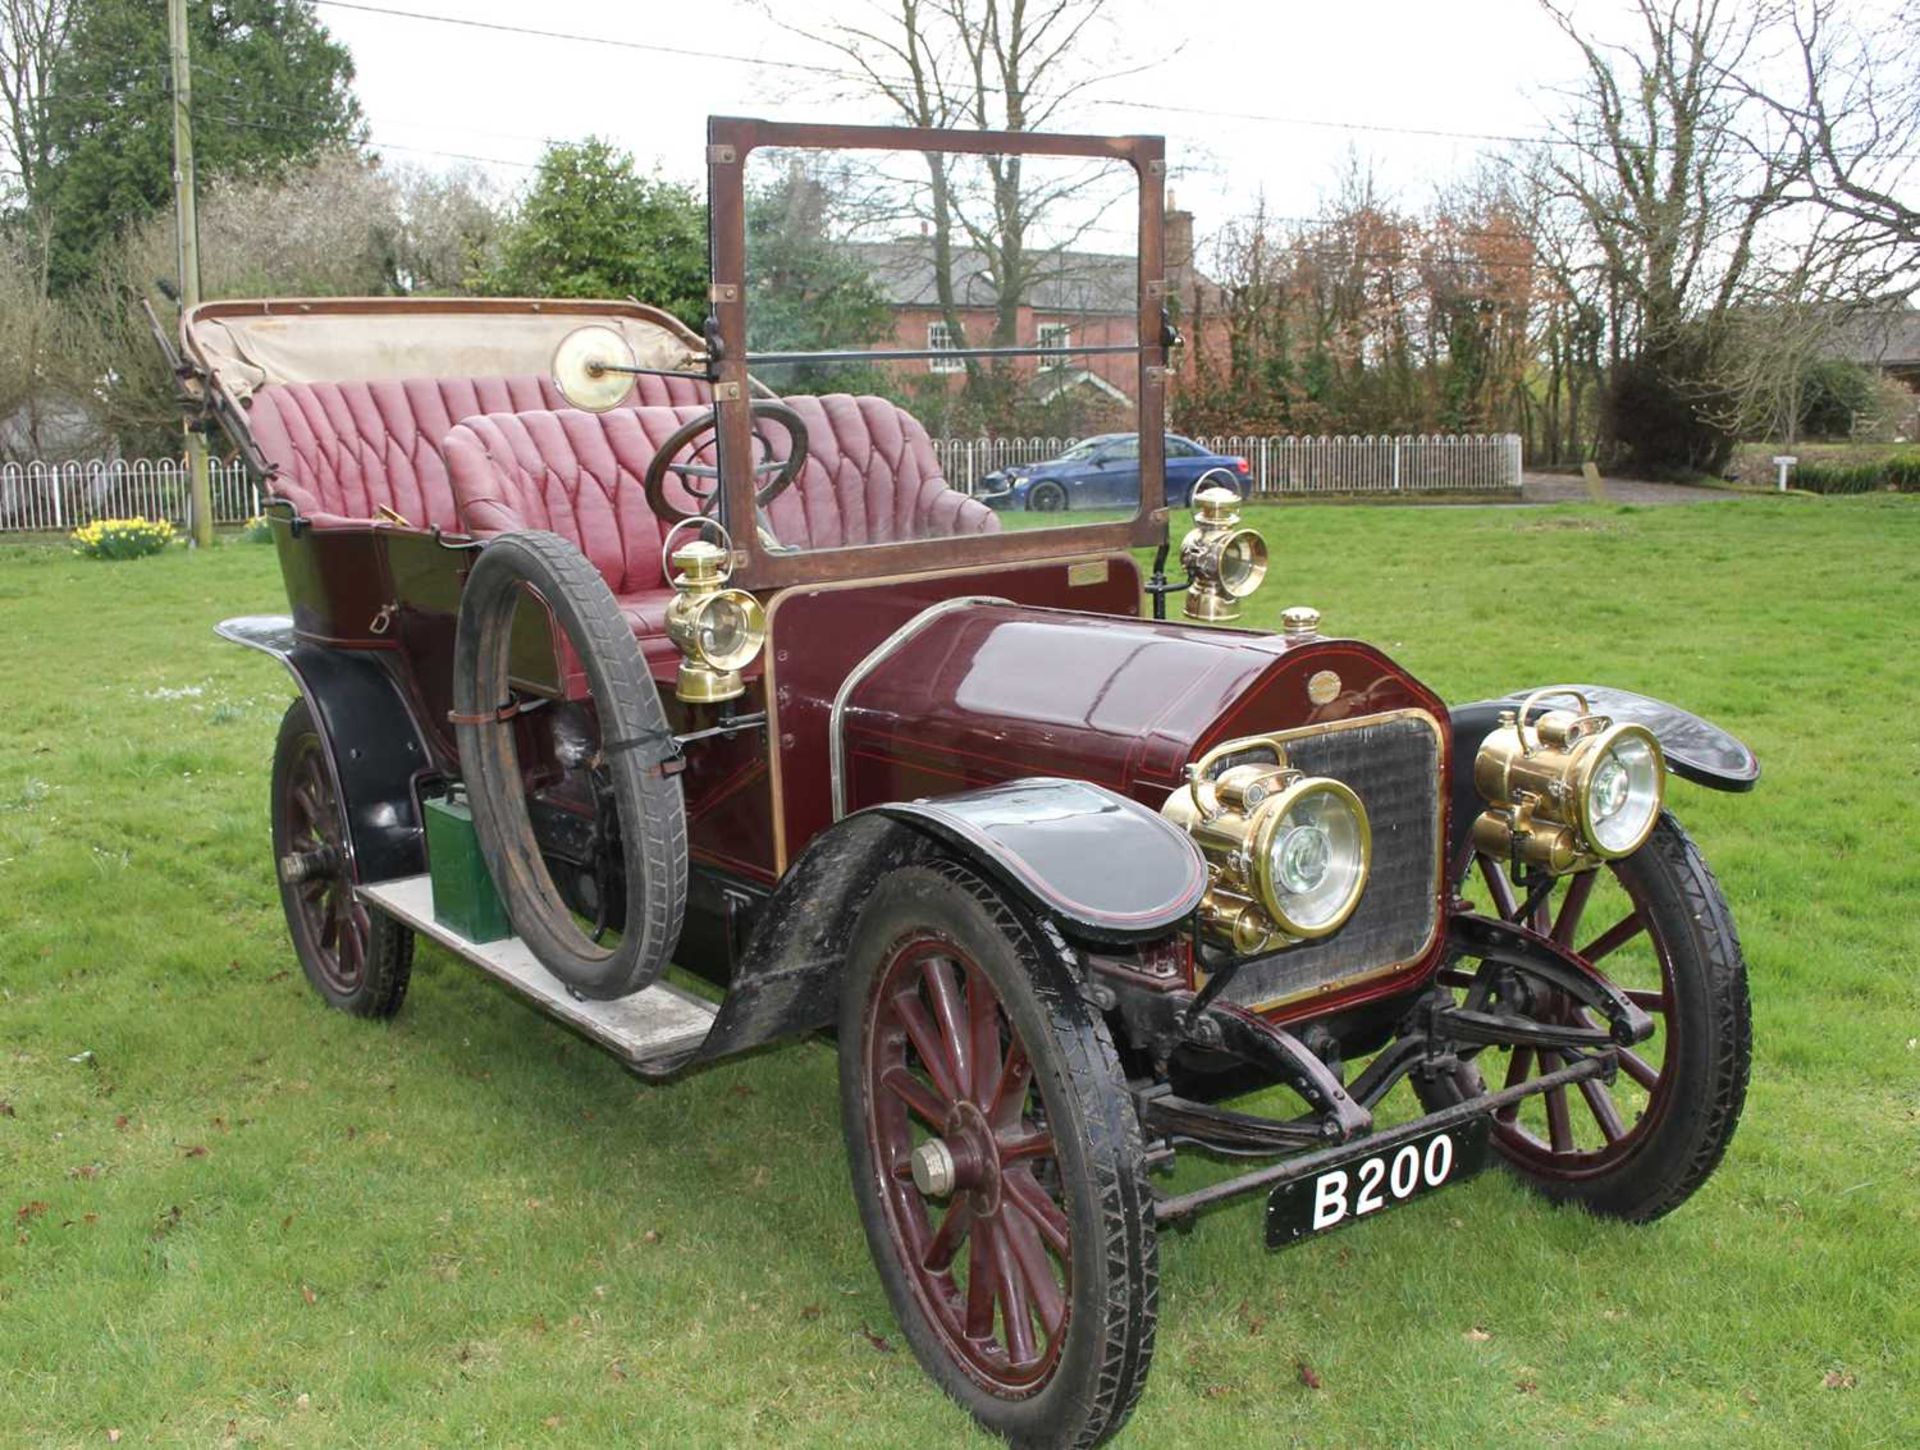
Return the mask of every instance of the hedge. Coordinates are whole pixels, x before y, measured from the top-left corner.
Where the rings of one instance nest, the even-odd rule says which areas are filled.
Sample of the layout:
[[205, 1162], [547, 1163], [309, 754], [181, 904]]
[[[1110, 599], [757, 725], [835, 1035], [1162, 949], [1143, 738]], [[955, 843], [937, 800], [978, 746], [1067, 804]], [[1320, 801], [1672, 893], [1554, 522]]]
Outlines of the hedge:
[[1907, 453], [1875, 463], [1844, 465], [1809, 462], [1797, 465], [1793, 477], [1794, 486], [1809, 492], [1828, 495], [1857, 494], [1884, 490], [1906, 493], [1920, 493], [1920, 453]]

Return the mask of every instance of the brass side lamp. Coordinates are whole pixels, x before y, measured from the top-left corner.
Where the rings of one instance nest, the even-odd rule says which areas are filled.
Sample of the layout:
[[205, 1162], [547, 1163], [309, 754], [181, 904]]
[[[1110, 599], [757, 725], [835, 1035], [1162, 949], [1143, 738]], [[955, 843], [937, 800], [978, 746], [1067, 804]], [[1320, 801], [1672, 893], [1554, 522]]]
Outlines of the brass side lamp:
[[730, 550], [698, 537], [680, 546], [671, 555], [676, 596], [665, 613], [665, 629], [683, 657], [674, 688], [677, 698], [686, 703], [715, 703], [739, 697], [746, 688], [741, 672], [762, 651], [766, 636], [766, 617], [758, 600], [743, 590], [726, 587], [730, 571]]
[[1232, 490], [1216, 486], [1201, 490], [1193, 497], [1195, 523], [1180, 545], [1180, 559], [1190, 578], [1183, 611], [1188, 619], [1217, 623], [1232, 622], [1240, 618], [1240, 602], [1259, 589], [1268, 571], [1268, 549], [1258, 530], [1239, 526], [1239, 497]]

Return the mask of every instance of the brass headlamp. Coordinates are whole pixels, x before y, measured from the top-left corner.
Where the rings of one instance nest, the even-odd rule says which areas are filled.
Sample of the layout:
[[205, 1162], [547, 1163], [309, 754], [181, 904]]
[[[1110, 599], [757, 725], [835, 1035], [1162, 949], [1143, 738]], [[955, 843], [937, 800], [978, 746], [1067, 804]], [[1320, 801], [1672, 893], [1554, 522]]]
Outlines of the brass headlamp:
[[1261, 535], [1250, 527], [1239, 527], [1239, 497], [1232, 489], [1216, 486], [1200, 490], [1193, 496], [1195, 524], [1180, 544], [1180, 559], [1190, 579], [1183, 610], [1187, 618], [1212, 622], [1232, 622], [1240, 617], [1239, 601], [1253, 594], [1263, 582], [1268, 569], [1268, 549]]
[[714, 703], [738, 697], [746, 690], [741, 670], [759, 654], [766, 637], [766, 619], [760, 603], [748, 592], [728, 587], [730, 551], [705, 539], [695, 538], [672, 552], [673, 585], [678, 593], [665, 612], [665, 631], [683, 656], [675, 687], [676, 698], [689, 703]]
[[1171, 793], [1161, 814], [1190, 833], [1209, 865], [1210, 884], [1199, 908], [1202, 932], [1244, 955], [1330, 935], [1348, 920], [1360, 900], [1370, 869], [1371, 834], [1365, 809], [1353, 790], [1335, 779], [1307, 776], [1288, 765], [1282, 742], [1260, 735], [1222, 743], [1188, 767], [1188, 786]]
[[[1558, 875], [1629, 855], [1644, 843], [1657, 821], [1664, 799], [1665, 763], [1657, 738], [1641, 725], [1618, 723], [1592, 712], [1586, 698], [1571, 690], [1535, 692], [1518, 711], [1506, 711], [1481, 747], [1474, 764], [1475, 787], [1491, 807], [1476, 819], [1472, 831], [1475, 848], [1487, 855]], [[1547, 710], [1530, 719], [1535, 701], [1547, 695], [1569, 695], [1580, 708]]]

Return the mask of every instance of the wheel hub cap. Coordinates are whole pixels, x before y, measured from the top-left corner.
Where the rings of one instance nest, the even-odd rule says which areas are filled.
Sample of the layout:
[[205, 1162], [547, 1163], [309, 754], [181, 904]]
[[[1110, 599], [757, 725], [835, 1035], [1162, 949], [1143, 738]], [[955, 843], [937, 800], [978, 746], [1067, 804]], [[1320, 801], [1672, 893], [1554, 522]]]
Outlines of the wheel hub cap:
[[932, 1139], [920, 1146], [912, 1155], [911, 1170], [916, 1188], [923, 1194], [937, 1198], [944, 1198], [952, 1192], [957, 1182], [956, 1164], [949, 1148], [943, 1139]]

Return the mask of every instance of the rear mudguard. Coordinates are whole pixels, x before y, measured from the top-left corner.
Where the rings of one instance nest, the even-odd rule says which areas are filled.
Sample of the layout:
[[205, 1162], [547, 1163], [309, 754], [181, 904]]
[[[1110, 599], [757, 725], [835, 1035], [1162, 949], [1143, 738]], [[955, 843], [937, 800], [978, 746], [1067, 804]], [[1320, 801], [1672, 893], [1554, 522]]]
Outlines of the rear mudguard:
[[[1473, 764], [1481, 744], [1496, 726], [1501, 712], [1516, 710], [1531, 696], [1543, 690], [1573, 690], [1585, 697], [1596, 713], [1647, 727], [1659, 741], [1671, 773], [1705, 787], [1726, 792], [1745, 792], [1755, 787], [1761, 768], [1752, 750], [1734, 735], [1680, 707], [1658, 699], [1610, 687], [1580, 684], [1523, 689], [1502, 698], [1464, 704], [1450, 710], [1453, 737], [1451, 793], [1452, 848], [1457, 854], [1484, 804], [1473, 784]], [[1566, 699], [1544, 698], [1540, 708], [1566, 707]]]
[[1043, 933], [1067, 951], [1064, 938], [1109, 942], [1145, 940], [1164, 935], [1193, 914], [1207, 883], [1205, 863], [1188, 835], [1144, 806], [1098, 786], [1065, 779], [1035, 777], [930, 800], [879, 805], [851, 815], [819, 835], [789, 870], [763, 910], [730, 982], [727, 998], [700, 1055], [707, 1059], [826, 1026], [835, 1019], [840, 971], [855, 925], [872, 889], [889, 870], [935, 851], [960, 859], [1002, 888], [1022, 911], [1057, 930]]
[[276, 658], [288, 669], [309, 707], [325, 743], [338, 799], [343, 802], [354, 878], [366, 884], [419, 873], [427, 869], [416, 789], [418, 777], [432, 769], [429, 755], [399, 688], [372, 653], [327, 647], [298, 639], [290, 617], [261, 616], [226, 620], [215, 628], [221, 637]]

